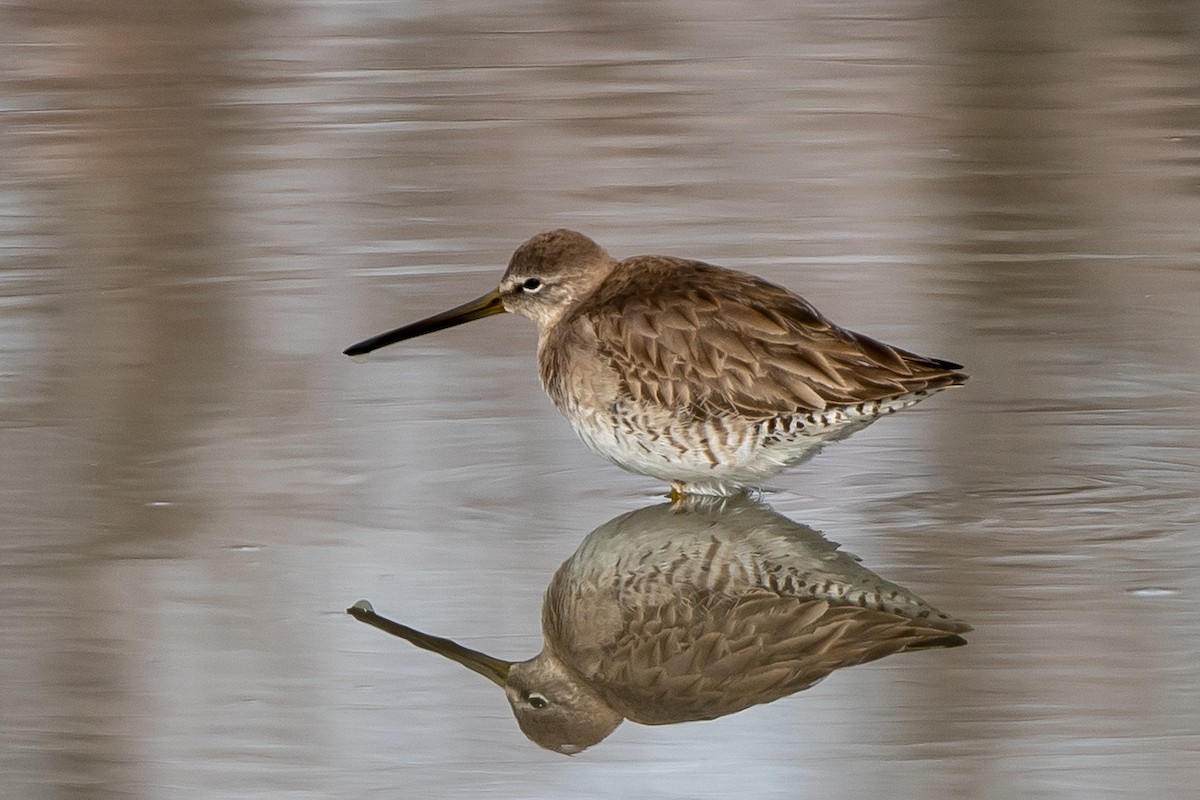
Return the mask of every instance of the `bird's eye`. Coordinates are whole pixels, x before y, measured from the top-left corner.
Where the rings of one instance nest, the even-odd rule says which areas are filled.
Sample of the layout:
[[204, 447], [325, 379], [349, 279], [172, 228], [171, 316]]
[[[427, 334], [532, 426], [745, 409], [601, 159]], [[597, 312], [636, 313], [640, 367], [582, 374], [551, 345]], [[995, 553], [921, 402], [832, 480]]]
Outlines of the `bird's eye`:
[[537, 693], [530, 693], [527, 698], [530, 705], [533, 709], [538, 710], [542, 709], [549, 705], [549, 701], [542, 695]]
[[521, 286], [524, 290], [532, 293], [540, 290], [543, 284], [539, 279], [530, 277], [524, 280]]

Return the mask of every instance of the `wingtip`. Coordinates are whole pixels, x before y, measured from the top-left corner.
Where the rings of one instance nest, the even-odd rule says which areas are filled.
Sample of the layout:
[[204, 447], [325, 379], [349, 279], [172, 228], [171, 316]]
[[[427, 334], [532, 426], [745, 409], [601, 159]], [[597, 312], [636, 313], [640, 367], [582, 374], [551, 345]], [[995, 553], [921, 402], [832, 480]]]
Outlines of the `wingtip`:
[[928, 640], [922, 643], [920, 649], [939, 648], [952, 648], [964, 646], [968, 644], [968, 640], [960, 634], [951, 634], [946, 636]]

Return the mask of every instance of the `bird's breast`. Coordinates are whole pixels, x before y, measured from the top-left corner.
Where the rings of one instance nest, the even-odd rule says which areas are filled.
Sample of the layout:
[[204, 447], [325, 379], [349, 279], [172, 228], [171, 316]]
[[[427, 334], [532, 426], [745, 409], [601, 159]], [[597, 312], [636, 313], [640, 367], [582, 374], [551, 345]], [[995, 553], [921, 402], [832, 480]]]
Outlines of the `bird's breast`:
[[587, 414], [610, 407], [618, 399], [620, 380], [609, 359], [603, 357], [593, 326], [585, 318], [554, 326], [539, 342], [538, 356], [539, 372], [543, 388], [561, 412], [573, 421], [579, 413]]

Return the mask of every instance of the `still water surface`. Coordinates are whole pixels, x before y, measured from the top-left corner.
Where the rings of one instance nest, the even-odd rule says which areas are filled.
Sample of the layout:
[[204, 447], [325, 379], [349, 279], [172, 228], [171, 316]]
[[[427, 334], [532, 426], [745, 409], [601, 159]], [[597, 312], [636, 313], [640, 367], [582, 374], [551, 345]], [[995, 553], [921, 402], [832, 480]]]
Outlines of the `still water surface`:
[[[1106, 1], [1081, 18], [1074, 4], [841, 3], [477, 3], [9, 3], [0, 14], [0, 790], [2, 798], [503, 797], [1190, 797], [1200, 780], [1200, 425], [1200, 18], [1188, 3]], [[363, 365], [339, 355], [353, 340], [486, 292], [520, 240], [555, 225], [583, 229], [619, 257], [658, 250], [745, 268], [800, 291], [837, 322], [916, 351], [965, 363], [972, 381], [862, 432], [774, 482], [768, 504], [862, 557], [865, 566], [974, 626], [966, 647], [904, 654], [839, 672], [809, 691], [713, 721], [654, 728], [627, 723], [587, 753], [568, 759], [527, 742], [496, 689], [457, 666], [356, 623], [343, 610], [363, 596], [397, 619], [509, 659], [537, 653], [542, 591], [587, 533], [620, 514], [661, 503], [662, 486], [615, 469], [583, 448], [537, 386], [532, 326], [507, 316], [393, 347]]]

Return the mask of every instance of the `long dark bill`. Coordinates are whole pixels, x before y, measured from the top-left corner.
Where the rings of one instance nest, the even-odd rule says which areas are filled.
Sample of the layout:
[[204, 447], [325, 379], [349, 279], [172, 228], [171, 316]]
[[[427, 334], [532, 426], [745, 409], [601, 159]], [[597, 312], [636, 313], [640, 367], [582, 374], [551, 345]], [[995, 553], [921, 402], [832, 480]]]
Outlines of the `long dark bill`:
[[501, 313], [505, 311], [502, 299], [498, 290], [494, 290], [486, 295], [436, 315], [369, 338], [352, 345], [342, 352], [349, 356], [360, 356], [394, 343]]
[[487, 678], [494, 683], [503, 688], [505, 685], [510, 663], [467, 648], [451, 640], [426, 634], [376, 614], [368, 601], [363, 600], [346, 610], [356, 619], [405, 640], [418, 647], [444, 656]]

